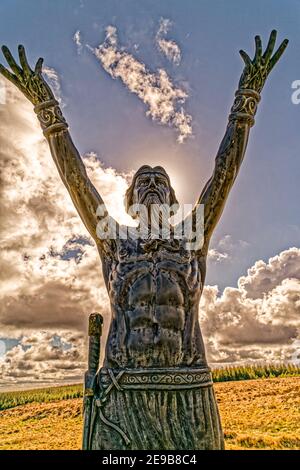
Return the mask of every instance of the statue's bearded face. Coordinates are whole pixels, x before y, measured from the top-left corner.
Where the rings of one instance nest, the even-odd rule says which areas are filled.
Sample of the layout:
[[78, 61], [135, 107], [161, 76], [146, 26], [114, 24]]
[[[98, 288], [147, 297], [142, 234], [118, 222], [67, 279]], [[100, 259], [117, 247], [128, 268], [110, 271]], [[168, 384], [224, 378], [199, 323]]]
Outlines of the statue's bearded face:
[[170, 205], [170, 187], [169, 182], [166, 176], [159, 172], [154, 171], [150, 171], [141, 174], [137, 176], [134, 187], [133, 194], [133, 204], [142, 204], [149, 208], [151, 205], [156, 204], [160, 205], [162, 204], [166, 204]]

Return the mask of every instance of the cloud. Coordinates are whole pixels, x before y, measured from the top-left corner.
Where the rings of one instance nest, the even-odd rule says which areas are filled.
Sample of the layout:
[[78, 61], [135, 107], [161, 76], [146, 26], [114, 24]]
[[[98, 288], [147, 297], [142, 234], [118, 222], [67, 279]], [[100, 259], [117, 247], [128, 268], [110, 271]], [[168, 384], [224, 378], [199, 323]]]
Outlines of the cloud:
[[0, 79], [0, 106], [5, 104], [6, 102], [6, 88], [4, 79], [1, 76]]
[[[0, 326], [1, 336], [18, 336], [29, 330], [65, 328], [85, 332], [87, 315], [97, 309], [109, 318], [108, 299], [101, 273], [101, 264], [94, 244], [74, 208], [66, 189], [61, 181], [31, 106], [17, 90], [7, 83], [7, 102], [3, 110], [0, 125], [1, 155], [0, 165], [1, 175], [1, 209], [0, 220], [1, 226], [0, 257]], [[89, 176], [95, 185], [101, 188], [101, 193], [111, 214], [122, 223], [129, 221], [123, 205], [123, 199], [127, 186], [127, 175], [117, 173], [113, 168], [105, 168], [94, 153], [88, 153], [84, 158]]]
[[[0, 169], [1, 178], [0, 191], [1, 200], [0, 277], [0, 338], [17, 338], [5, 352], [3, 348], [0, 358], [1, 386], [16, 385], [69, 382], [81, 380], [86, 361], [86, 335], [88, 314], [97, 310], [104, 315], [105, 337], [110, 320], [109, 302], [101, 271], [100, 261], [94, 244], [74, 208], [67, 192], [59, 177], [32, 107], [14, 87], [6, 83], [6, 103], [1, 112], [0, 131], [1, 148]], [[216, 286], [205, 286], [200, 308], [200, 320], [210, 363], [236, 363], [253, 361], [290, 360], [298, 350], [300, 319], [300, 249], [295, 247], [284, 251], [266, 261], [257, 261], [239, 281], [236, 288], [228, 287], [221, 293]], [[130, 223], [123, 207], [123, 199], [130, 175], [119, 173], [114, 168], [105, 168], [95, 153], [91, 152], [83, 157], [89, 175], [96, 187], [101, 188], [101, 192], [110, 213], [121, 223]], [[232, 252], [237, 243], [226, 236], [209, 255], [218, 257]]]
[[75, 333], [68, 331], [58, 331], [54, 333], [50, 333], [45, 331], [40, 331], [23, 336], [18, 345], [10, 349], [0, 361], [0, 386], [11, 387], [31, 386], [44, 385], [52, 385], [77, 381], [82, 377], [82, 372], [86, 365], [86, 342], [83, 334]]
[[81, 40], [81, 32], [78, 30], [74, 33], [73, 40], [77, 47], [77, 50], [78, 54], [81, 54], [83, 46]]
[[269, 361], [290, 360], [295, 350], [295, 343], [300, 336], [300, 248], [291, 248], [282, 252], [274, 258], [270, 258], [268, 262], [258, 261], [248, 271], [248, 276], [244, 276], [239, 279], [237, 288], [226, 287], [220, 296], [217, 286], [205, 286], [200, 305], [200, 321], [206, 341], [209, 360], [216, 363], [229, 362]]
[[221, 249], [231, 253], [231, 255], [234, 251], [241, 250], [248, 247], [249, 243], [243, 240], [234, 240], [231, 235], [227, 234], [224, 237], [219, 240], [217, 246]]
[[299, 248], [294, 247], [280, 253], [280, 254], [270, 258], [267, 263], [262, 260], [257, 261], [248, 271], [247, 276], [240, 277], [239, 284], [240, 289], [245, 291], [248, 297], [257, 298], [273, 289], [278, 285], [286, 278], [290, 278], [292, 277], [300, 279], [300, 252]]
[[0, 360], [2, 355], [3, 357], [6, 351], [6, 345], [4, 340], [0, 339]]
[[229, 257], [228, 253], [223, 253], [215, 249], [210, 249], [208, 252], [208, 259], [211, 261], [216, 262], [218, 263], [228, 259]]
[[236, 259], [242, 256], [245, 252], [244, 250], [249, 247], [249, 243], [243, 240], [234, 240], [231, 235], [228, 234], [219, 240], [214, 242], [211, 249], [209, 249], [208, 254], [208, 261], [213, 263], [218, 264], [222, 262], [232, 262]]
[[102, 44], [95, 48], [88, 46], [92, 51], [100, 62], [105, 71], [114, 79], [119, 78], [127, 88], [141, 99], [148, 109], [146, 114], [159, 123], [175, 128], [178, 132], [178, 142], [182, 143], [188, 136], [192, 135], [192, 126], [191, 128], [192, 117], [184, 111], [183, 105], [188, 95], [186, 91], [181, 88], [175, 86], [170, 78], [164, 69], [159, 69], [154, 73], [149, 71], [146, 67], [146, 65], [138, 60], [131, 54], [118, 47], [117, 29], [111, 25], [106, 28], [106, 35], [105, 40]]
[[161, 17], [158, 30], [155, 38], [158, 49], [163, 55], [165, 55], [168, 60], [176, 65], [179, 65], [181, 60], [181, 51], [179, 47], [174, 40], [166, 39], [165, 38], [173, 23], [168, 19], [162, 18]]
[[43, 66], [43, 75], [45, 75], [50, 86], [54, 92], [56, 98], [62, 107], [64, 107], [64, 105], [61, 94], [61, 86], [59, 76], [57, 72], [54, 68], [46, 66]]

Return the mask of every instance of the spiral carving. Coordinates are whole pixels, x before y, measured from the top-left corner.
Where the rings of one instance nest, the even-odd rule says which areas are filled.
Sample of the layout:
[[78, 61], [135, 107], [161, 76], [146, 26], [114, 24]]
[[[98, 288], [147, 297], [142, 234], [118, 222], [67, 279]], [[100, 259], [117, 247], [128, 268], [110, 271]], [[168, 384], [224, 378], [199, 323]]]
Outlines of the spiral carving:
[[258, 102], [260, 101], [260, 95], [256, 91], [247, 89], [239, 89], [235, 94], [235, 99], [233, 104], [229, 118], [230, 122], [232, 120], [239, 119], [248, 121], [251, 126], [254, 124], [254, 117], [256, 113], [257, 109]]
[[[186, 388], [212, 385], [212, 379], [210, 370], [206, 368], [206, 369], [175, 369], [171, 370], [169, 369], [153, 370], [149, 369], [144, 371], [138, 370], [125, 370], [119, 381], [120, 389], [167, 389]], [[101, 385], [107, 387], [110, 382], [110, 380], [106, 373], [105, 369], [102, 369], [100, 374], [101, 378]]]
[[49, 135], [53, 132], [57, 132], [68, 128], [68, 124], [63, 116], [60, 108], [58, 102], [54, 99], [43, 102], [35, 106], [34, 110], [38, 118], [45, 136]]

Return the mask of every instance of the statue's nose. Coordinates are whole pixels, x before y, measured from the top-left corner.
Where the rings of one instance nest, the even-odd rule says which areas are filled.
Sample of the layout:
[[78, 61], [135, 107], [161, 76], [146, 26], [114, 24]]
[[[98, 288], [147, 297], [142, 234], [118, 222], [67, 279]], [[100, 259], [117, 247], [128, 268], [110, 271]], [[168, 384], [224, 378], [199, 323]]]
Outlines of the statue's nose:
[[149, 187], [156, 187], [155, 177], [151, 177], [149, 185]]

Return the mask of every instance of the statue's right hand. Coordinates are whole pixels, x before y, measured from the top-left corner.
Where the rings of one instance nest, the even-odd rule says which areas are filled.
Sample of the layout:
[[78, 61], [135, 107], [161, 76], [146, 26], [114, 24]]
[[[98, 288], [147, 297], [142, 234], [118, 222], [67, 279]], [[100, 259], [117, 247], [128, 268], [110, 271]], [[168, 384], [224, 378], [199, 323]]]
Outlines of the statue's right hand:
[[2, 46], [2, 51], [10, 68], [11, 68], [12, 72], [8, 70], [0, 63], [0, 73], [20, 89], [21, 92], [35, 105], [39, 104], [46, 101], [54, 99], [53, 92], [42, 76], [42, 68], [43, 58], [39, 58], [33, 71], [30, 67], [27, 60], [24, 47], [20, 44], [18, 48], [20, 63], [21, 66], [19, 66], [6, 46]]

